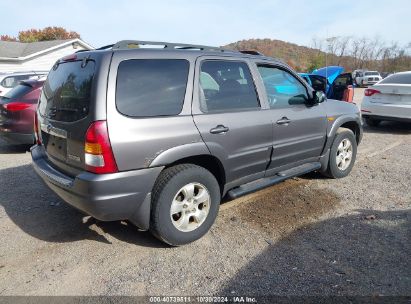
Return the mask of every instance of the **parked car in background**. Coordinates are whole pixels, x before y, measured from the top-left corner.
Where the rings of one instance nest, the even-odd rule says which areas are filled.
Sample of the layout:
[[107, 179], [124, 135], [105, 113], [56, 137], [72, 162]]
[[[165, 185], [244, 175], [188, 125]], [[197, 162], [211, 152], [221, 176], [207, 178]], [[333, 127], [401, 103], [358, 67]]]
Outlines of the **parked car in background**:
[[33, 125], [34, 121], [34, 116], [40, 94], [45, 78], [45, 76], [39, 80], [28, 80], [22, 81], [4, 96], [0, 98], [0, 137], [8, 142], [12, 144], [34, 144], [34, 129]]
[[316, 91], [306, 83], [287, 65], [280, 60], [260, 55], [211, 47], [160, 42], [122, 41], [99, 50], [80, 52], [62, 59], [55, 64], [44, 85], [35, 117], [37, 144], [31, 148], [33, 167], [45, 183], [63, 199], [75, 207], [101, 220], [128, 220], [144, 230], [150, 230], [157, 238], [171, 245], [181, 245], [197, 240], [209, 230], [216, 218], [221, 198], [227, 196], [234, 198], [311, 171], [318, 171], [332, 178], [342, 178], [349, 174], [354, 165], [357, 150], [362, 134], [360, 111], [354, 104], [331, 99], [327, 100], [323, 92]]
[[0, 96], [2, 96], [6, 95], [6, 93], [19, 84], [19, 82], [24, 80], [31, 79], [39, 79], [47, 75], [49, 71], [29, 71], [27, 72], [22, 72], [6, 73], [0, 74]]
[[350, 73], [343, 73], [345, 68], [338, 66], [330, 66], [314, 70], [312, 73], [300, 73], [299, 75], [314, 89], [318, 91], [322, 91], [326, 94], [327, 98], [351, 102], [353, 101], [354, 92], [353, 85], [353, 81], [352, 77]]
[[360, 87], [364, 87], [376, 84], [378, 81], [382, 80], [382, 78], [378, 71], [364, 71], [360, 70], [362, 71], [357, 71], [354, 76], [355, 84]]
[[382, 120], [387, 120], [411, 122], [411, 71], [407, 71], [390, 75], [373, 86], [365, 90], [365, 95], [362, 102], [361, 107], [362, 116], [367, 124], [371, 126], [377, 126]]
[[387, 72], [384, 72], [380, 73], [380, 74], [382, 78], [383, 79], [393, 74], [394, 73]]

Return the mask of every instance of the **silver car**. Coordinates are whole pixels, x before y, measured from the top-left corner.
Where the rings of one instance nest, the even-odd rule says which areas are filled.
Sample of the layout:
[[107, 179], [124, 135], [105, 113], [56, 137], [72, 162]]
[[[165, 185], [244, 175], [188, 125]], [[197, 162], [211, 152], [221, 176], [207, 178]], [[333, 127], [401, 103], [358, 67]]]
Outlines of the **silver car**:
[[411, 71], [407, 72], [403, 72], [390, 75], [375, 85], [365, 90], [365, 95], [361, 104], [361, 108], [362, 116], [368, 125], [377, 126], [382, 120], [387, 120], [411, 122]]
[[35, 79], [37, 80], [45, 76], [47, 76], [48, 71], [28, 71], [24, 72], [4, 73], [0, 73], [0, 96], [3, 96], [13, 88], [18, 85], [20, 81], [31, 79]]
[[160, 42], [121, 41], [99, 50], [80, 52], [59, 60], [51, 70], [40, 97], [35, 123], [37, 143], [31, 150], [35, 170], [48, 186], [69, 204], [101, 220], [128, 220], [144, 230], [149, 230], [162, 241], [172, 245], [182, 245], [198, 239], [208, 231], [215, 220], [223, 197], [234, 198], [308, 172], [318, 171], [333, 178], [347, 177], [353, 167], [362, 133], [360, 114], [356, 106], [346, 102], [326, 99], [323, 93], [315, 91], [288, 66], [281, 61], [248, 51], [240, 52], [211, 47]]

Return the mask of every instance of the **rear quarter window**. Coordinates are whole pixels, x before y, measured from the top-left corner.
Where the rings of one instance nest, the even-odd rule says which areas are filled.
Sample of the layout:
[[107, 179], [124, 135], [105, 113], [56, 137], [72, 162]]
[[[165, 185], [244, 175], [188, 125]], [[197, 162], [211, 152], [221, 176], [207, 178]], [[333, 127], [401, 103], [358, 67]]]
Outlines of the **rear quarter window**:
[[117, 77], [116, 90], [116, 106], [118, 111], [126, 116], [137, 117], [168, 116], [179, 114], [182, 110], [185, 94], [189, 69], [189, 61], [182, 59], [134, 59], [124, 61], [119, 64]]

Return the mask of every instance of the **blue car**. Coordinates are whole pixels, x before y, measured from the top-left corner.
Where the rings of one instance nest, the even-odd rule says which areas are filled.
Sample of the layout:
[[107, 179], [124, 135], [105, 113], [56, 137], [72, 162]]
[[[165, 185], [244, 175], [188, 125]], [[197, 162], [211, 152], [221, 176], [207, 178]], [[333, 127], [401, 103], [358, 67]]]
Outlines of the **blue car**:
[[343, 73], [345, 68], [338, 66], [328, 66], [312, 71], [312, 73], [299, 73], [300, 76], [314, 89], [318, 91], [323, 91], [327, 96], [327, 98], [347, 101], [348, 102], [353, 102], [353, 81], [351, 73]]

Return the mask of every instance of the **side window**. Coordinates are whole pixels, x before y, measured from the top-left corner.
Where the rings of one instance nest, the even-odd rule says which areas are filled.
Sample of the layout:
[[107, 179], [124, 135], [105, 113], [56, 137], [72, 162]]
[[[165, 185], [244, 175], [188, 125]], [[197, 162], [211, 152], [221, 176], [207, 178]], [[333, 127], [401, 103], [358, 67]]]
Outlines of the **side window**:
[[258, 66], [258, 69], [264, 83], [270, 107], [271, 108], [275, 108], [288, 107], [291, 105], [305, 104], [308, 98], [307, 92], [305, 86], [296, 79], [293, 75], [286, 71], [275, 67], [265, 66]]
[[206, 60], [201, 64], [199, 90], [201, 111], [206, 112], [224, 111], [259, 108], [259, 102], [251, 74], [246, 62], [217, 60]]
[[116, 105], [119, 112], [125, 115], [135, 117], [169, 116], [179, 114], [183, 106], [189, 70], [189, 61], [181, 59], [135, 59], [123, 61], [119, 64], [118, 71], [116, 89]]
[[12, 77], [7, 77], [2, 81], [1, 85], [6, 88], [12, 88], [17, 85], [18, 81], [18, 79], [14, 76], [10, 76]]
[[2, 81], [1, 85], [4, 87], [8, 88], [12, 88], [18, 85], [19, 83], [19, 81], [30, 79], [30, 76], [32, 75], [19, 75], [17, 76], [13, 76], [7, 77]]
[[311, 85], [311, 82], [308, 76], [304, 75], [301, 75], [302, 79], [308, 84]]

